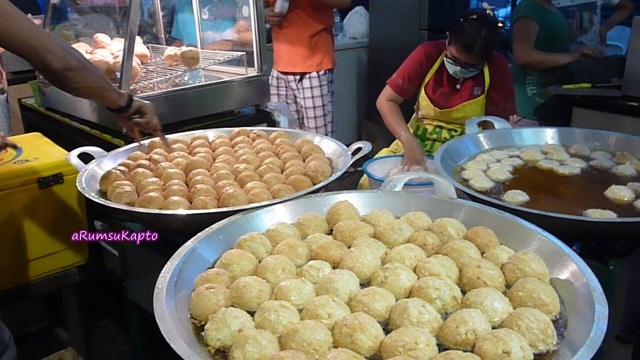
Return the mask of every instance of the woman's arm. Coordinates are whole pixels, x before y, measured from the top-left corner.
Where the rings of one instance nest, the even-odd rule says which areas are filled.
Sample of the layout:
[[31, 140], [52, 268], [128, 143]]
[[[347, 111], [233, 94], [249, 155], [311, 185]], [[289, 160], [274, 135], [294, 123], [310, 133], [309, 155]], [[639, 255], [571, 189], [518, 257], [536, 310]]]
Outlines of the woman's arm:
[[599, 34], [600, 44], [604, 45], [606, 42], [606, 37], [609, 30], [621, 22], [633, 13], [634, 9], [634, 4], [629, 0], [620, 0], [615, 6], [616, 11], [603, 23], [600, 25]]

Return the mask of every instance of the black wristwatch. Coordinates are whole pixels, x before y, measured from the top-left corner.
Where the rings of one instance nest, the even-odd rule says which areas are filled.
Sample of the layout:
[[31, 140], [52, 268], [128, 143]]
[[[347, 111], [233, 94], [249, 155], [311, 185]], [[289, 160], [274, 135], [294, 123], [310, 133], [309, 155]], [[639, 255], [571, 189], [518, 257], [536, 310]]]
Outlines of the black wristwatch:
[[108, 110], [114, 113], [119, 114], [125, 114], [129, 113], [131, 109], [133, 104], [134, 98], [132, 94], [128, 93], [127, 99], [126, 103], [122, 106], [118, 108], [113, 108], [107, 107]]

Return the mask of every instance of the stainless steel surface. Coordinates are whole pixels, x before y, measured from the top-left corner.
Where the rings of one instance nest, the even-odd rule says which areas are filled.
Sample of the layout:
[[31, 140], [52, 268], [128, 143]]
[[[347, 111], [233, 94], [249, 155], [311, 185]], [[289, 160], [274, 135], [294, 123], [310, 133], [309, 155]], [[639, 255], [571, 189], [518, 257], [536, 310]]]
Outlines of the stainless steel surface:
[[349, 201], [357, 207], [362, 214], [384, 207], [398, 216], [414, 210], [426, 211], [432, 218], [453, 217], [460, 219], [467, 227], [482, 225], [492, 228], [505, 245], [517, 250], [531, 250], [543, 258], [551, 271], [552, 283], [565, 303], [568, 322], [566, 336], [560, 343], [556, 359], [591, 359], [601, 344], [607, 327], [608, 305], [600, 285], [592, 272], [580, 257], [559, 240], [540, 228], [510, 214], [475, 203], [462, 200], [443, 199], [429, 196], [416, 196], [412, 192], [371, 191], [347, 191], [311, 195], [265, 208], [244, 212], [224, 220], [206, 229], [183, 245], [168, 261], [158, 278], [154, 295], [154, 311], [157, 322], [165, 338], [177, 353], [184, 359], [208, 359], [212, 358], [197, 339], [189, 318], [189, 301], [195, 278], [214, 263], [223, 252], [231, 248], [238, 237], [250, 231], [262, 232], [270, 225], [276, 222], [293, 222], [302, 214], [311, 211], [324, 214], [333, 203], [343, 200]]
[[134, 48], [136, 41], [136, 37], [138, 33], [138, 28], [142, 7], [142, 0], [135, 1], [129, 1], [127, 25], [125, 31], [125, 39], [119, 79], [119, 88], [125, 92], [129, 92], [132, 78], [132, 65], [134, 54]]
[[[167, 45], [165, 35], [164, 24], [162, 20], [162, 11], [155, 11], [154, 21], [155, 23], [155, 31], [157, 36], [160, 41], [160, 45]], [[161, 0], [153, 0], [154, 5], [155, 9], [161, 9]]]
[[[146, 209], [123, 205], [112, 202], [104, 198], [99, 189], [99, 180], [104, 173], [126, 159], [128, 155], [146, 145], [151, 139], [129, 145], [107, 153], [96, 147], [81, 147], [70, 152], [67, 157], [70, 162], [79, 169], [76, 184], [80, 192], [87, 198], [92, 201], [130, 215], [154, 231], [166, 231], [178, 233], [185, 229], [202, 229], [237, 212], [289, 200], [317, 190], [328, 184], [344, 173], [353, 162], [371, 150], [371, 144], [364, 141], [356, 142], [348, 148], [334, 139], [321, 135], [297, 130], [273, 128], [261, 128], [257, 127], [247, 129], [256, 129], [271, 133], [275, 131], [285, 131], [293, 141], [302, 138], [309, 138], [323, 149], [332, 163], [333, 173], [329, 178], [308, 189], [286, 197], [249, 205], [206, 210], [164, 210]], [[169, 135], [166, 138], [189, 137], [199, 134], [207, 134], [211, 140], [216, 134], [230, 134], [235, 128], [219, 128], [221, 129], [200, 130]], [[89, 153], [98, 157], [85, 166], [77, 157], [83, 153]]]
[[633, 18], [631, 34], [628, 47], [627, 58], [625, 64], [625, 70], [622, 87], [622, 91], [624, 95], [631, 96], [640, 97], [640, 77], [640, 15]]
[[542, 211], [509, 204], [476, 191], [456, 181], [454, 174], [455, 169], [482, 151], [503, 147], [554, 144], [569, 146], [576, 144], [583, 144], [594, 150], [600, 150], [612, 153], [620, 151], [632, 154], [640, 154], [640, 137], [614, 132], [588, 129], [570, 128], [531, 127], [527, 128], [499, 129], [470, 134], [448, 141], [439, 148], [435, 155], [435, 163], [440, 175], [447, 177], [454, 185], [474, 199], [517, 215], [546, 229], [561, 239], [566, 241], [578, 238], [583, 241], [607, 244], [614, 240], [635, 242], [640, 229], [640, 217], [609, 219], [600, 219]]

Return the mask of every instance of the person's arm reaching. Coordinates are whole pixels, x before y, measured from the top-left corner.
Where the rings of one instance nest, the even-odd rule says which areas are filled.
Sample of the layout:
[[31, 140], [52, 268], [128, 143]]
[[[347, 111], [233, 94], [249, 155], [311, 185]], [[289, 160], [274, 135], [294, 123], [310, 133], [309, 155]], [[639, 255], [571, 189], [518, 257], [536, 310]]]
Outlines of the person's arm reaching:
[[606, 44], [606, 40], [607, 34], [613, 27], [617, 25], [633, 13], [634, 9], [634, 4], [629, 0], [620, 0], [615, 6], [615, 11], [605, 22], [601, 24], [599, 31], [599, 36], [600, 44], [602, 45]]

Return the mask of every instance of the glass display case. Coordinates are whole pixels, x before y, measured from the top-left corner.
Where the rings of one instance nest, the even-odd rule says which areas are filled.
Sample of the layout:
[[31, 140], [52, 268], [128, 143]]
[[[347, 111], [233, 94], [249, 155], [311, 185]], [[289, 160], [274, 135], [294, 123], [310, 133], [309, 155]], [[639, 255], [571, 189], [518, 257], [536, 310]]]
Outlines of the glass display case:
[[[268, 75], [262, 66], [265, 40], [262, 0], [77, 0], [73, 1], [51, 0], [45, 19], [45, 28], [69, 43], [109, 77], [119, 88], [151, 102], [157, 107], [161, 122], [166, 123], [190, 119], [248, 106], [264, 104], [268, 101]], [[50, 85], [44, 79], [40, 79], [38, 89], [43, 106], [115, 128], [114, 116], [99, 104], [72, 96]], [[49, 15], [55, 9], [64, 12], [65, 21], [54, 23]]]

